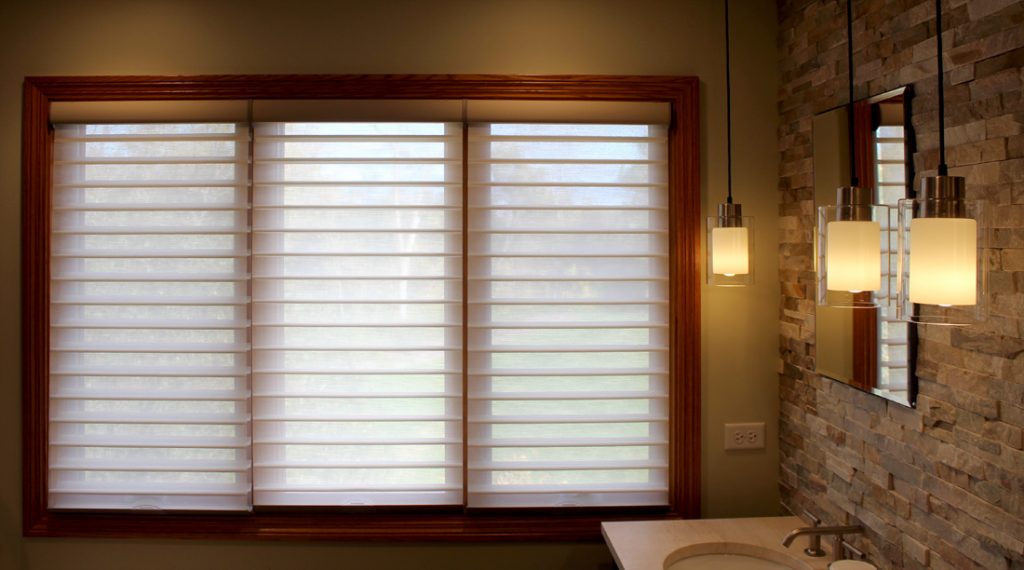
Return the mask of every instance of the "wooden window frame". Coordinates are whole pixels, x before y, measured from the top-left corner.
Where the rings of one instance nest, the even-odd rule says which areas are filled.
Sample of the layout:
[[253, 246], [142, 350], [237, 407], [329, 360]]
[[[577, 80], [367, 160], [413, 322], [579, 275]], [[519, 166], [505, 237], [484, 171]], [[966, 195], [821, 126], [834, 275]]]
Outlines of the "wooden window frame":
[[[221, 76], [178, 76], [26, 77], [23, 90], [22, 205], [23, 535], [33, 537], [151, 537], [331, 540], [561, 540], [600, 540], [601, 521], [632, 519], [693, 518], [700, 517], [700, 277], [699, 80], [695, 77], [649, 76], [370, 75], [229, 75]], [[484, 99], [541, 100], [657, 101], [670, 103], [672, 120], [669, 132], [670, 284], [670, 413], [669, 506], [660, 508], [544, 509], [469, 510], [462, 508], [322, 508], [256, 509], [246, 513], [215, 513], [52, 511], [47, 508], [49, 385], [50, 251], [53, 133], [49, 113], [51, 102], [75, 101], [256, 99]]]

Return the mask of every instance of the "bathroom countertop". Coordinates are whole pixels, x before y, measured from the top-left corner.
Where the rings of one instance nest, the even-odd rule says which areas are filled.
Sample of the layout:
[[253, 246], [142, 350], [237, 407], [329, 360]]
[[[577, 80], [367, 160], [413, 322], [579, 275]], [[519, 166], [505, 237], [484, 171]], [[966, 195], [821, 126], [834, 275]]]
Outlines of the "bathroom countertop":
[[666, 567], [666, 559], [671, 563], [690, 555], [719, 553], [746, 554], [764, 557], [785, 564], [797, 561], [796, 567], [805, 570], [826, 570], [831, 560], [831, 537], [823, 537], [822, 546], [827, 552], [826, 556], [818, 558], [806, 556], [802, 551], [807, 545], [808, 537], [798, 537], [788, 549], [782, 545], [782, 539], [790, 530], [808, 526], [806, 522], [795, 516], [779, 517], [620, 522], [602, 523], [602, 533], [620, 570], [661, 570]]

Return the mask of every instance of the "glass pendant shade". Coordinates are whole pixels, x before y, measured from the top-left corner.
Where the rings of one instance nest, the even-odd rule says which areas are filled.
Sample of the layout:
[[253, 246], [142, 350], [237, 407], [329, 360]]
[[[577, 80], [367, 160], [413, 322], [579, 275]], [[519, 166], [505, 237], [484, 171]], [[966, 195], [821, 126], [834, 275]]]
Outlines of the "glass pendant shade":
[[819, 305], [850, 308], [876, 308], [887, 303], [889, 296], [889, 281], [887, 277], [890, 260], [889, 238], [892, 227], [889, 207], [870, 203], [870, 191], [859, 187], [842, 187], [838, 189], [837, 206], [819, 206], [817, 228], [817, 301]]
[[718, 216], [707, 217], [707, 281], [709, 285], [724, 286], [745, 286], [753, 283], [753, 217], [743, 217], [741, 204], [718, 204]]
[[919, 323], [964, 326], [981, 322], [987, 315], [987, 268], [985, 262], [985, 214], [983, 202], [966, 200], [964, 178], [951, 176], [937, 176], [924, 178], [917, 198], [901, 200], [899, 207], [899, 277], [898, 316], [903, 320]]

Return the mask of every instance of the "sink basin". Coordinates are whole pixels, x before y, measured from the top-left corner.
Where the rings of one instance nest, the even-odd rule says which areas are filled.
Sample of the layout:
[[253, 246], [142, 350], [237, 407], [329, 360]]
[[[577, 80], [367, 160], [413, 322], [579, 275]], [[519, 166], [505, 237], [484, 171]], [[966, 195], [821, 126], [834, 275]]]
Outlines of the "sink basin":
[[805, 562], [774, 550], [750, 544], [727, 542], [705, 543], [691, 545], [673, 552], [665, 559], [664, 570], [809, 570], [810, 566]]
[[798, 516], [720, 519], [696, 519], [602, 522], [602, 531], [619, 568], [623, 570], [698, 570], [702, 568], [713, 570], [777, 570], [781, 569], [802, 570], [828, 570], [829, 557], [808, 557], [798, 548], [787, 549], [782, 544], [782, 537], [791, 530], [806, 525]]
[[707, 554], [705, 555], [697, 555], [685, 558], [666, 567], [666, 570], [787, 570], [791, 567], [782, 564], [761, 558], [746, 555], [726, 554]]

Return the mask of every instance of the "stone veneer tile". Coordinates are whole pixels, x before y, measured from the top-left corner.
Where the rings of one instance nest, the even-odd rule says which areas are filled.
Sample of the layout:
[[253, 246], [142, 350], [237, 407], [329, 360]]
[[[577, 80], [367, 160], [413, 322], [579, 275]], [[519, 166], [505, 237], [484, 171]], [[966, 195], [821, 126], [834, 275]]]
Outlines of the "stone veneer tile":
[[[881, 568], [1024, 569], [1024, 143], [1024, 0], [945, 0], [943, 20], [947, 78], [946, 155], [953, 172], [968, 178], [970, 196], [992, 202], [996, 229], [991, 233], [992, 319], [975, 330], [924, 329], [920, 333], [919, 362], [920, 394], [917, 409], [902, 408], [814, 374], [813, 172], [811, 123], [815, 114], [846, 102], [845, 0], [779, 0], [779, 184], [781, 304], [779, 338], [781, 486], [784, 501], [795, 513], [808, 507], [831, 523], [858, 522], [868, 528], [865, 536], [855, 540]], [[934, 3], [930, 0], [859, 0], [854, 4], [855, 68], [857, 97], [888, 91], [905, 83], [914, 84], [912, 123], [918, 148], [913, 160], [918, 176], [934, 174], [938, 157]]]

